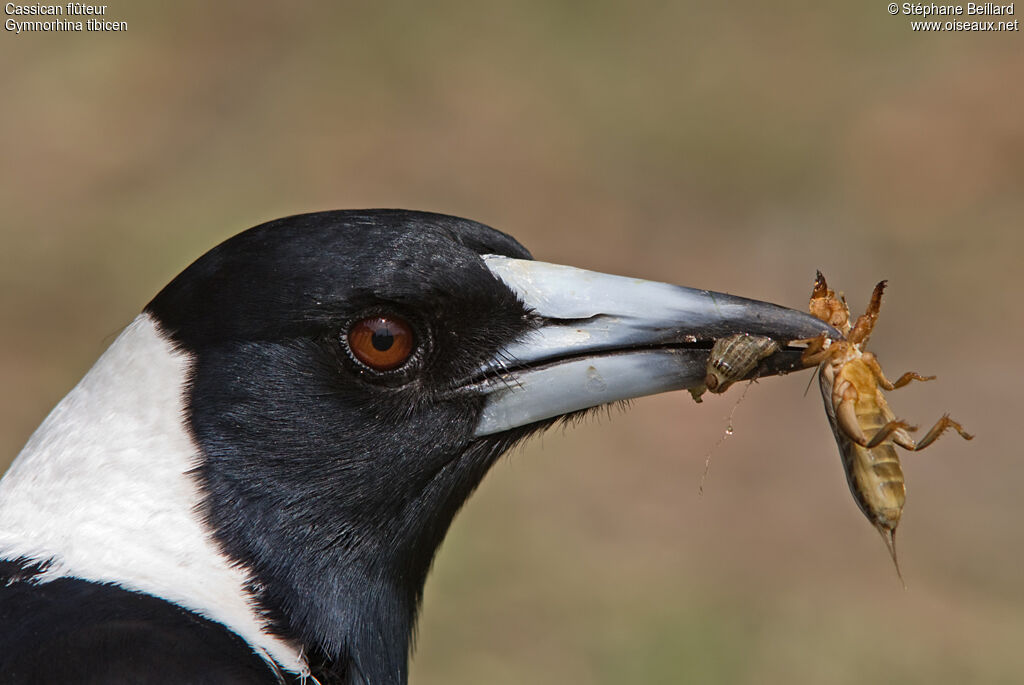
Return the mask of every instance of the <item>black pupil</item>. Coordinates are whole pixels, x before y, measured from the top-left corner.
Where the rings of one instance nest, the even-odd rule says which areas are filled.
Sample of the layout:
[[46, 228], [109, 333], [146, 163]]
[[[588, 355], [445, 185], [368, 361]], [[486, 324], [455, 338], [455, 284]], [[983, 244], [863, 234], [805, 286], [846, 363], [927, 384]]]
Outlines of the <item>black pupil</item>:
[[394, 343], [394, 338], [388, 326], [382, 325], [374, 330], [371, 341], [375, 349], [379, 351], [386, 351], [390, 349]]

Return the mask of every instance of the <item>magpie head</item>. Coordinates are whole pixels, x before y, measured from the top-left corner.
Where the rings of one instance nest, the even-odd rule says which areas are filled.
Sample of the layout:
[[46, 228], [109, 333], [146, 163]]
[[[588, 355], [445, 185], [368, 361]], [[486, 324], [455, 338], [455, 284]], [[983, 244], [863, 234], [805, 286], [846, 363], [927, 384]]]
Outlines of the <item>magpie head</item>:
[[530, 254], [511, 237], [476, 223], [439, 215], [400, 211], [318, 213], [278, 220], [246, 231], [211, 250], [170, 283], [146, 308], [165, 333], [192, 358], [186, 401], [189, 426], [202, 458], [195, 472], [205, 494], [204, 515], [226, 554], [251, 569], [254, 592], [279, 631], [329, 661], [404, 669], [408, 640], [430, 561], [454, 515], [497, 456], [526, 431], [477, 438], [475, 432], [485, 395], [459, 390], [508, 343], [538, 325], [523, 303], [484, 264], [482, 253], [527, 260]]
[[[301, 645], [311, 659], [356, 681], [389, 682], [404, 679], [410, 638], [430, 562], [455, 514], [497, 458], [517, 441], [567, 415], [612, 401], [700, 384], [710, 347], [716, 337], [743, 332], [772, 336], [782, 343], [831, 331], [814, 317], [756, 301], [530, 261], [530, 254], [511, 237], [477, 223], [448, 216], [395, 210], [311, 213], [267, 223], [235, 236], [204, 255], [161, 291], [146, 309], [162, 331], [190, 359], [185, 401], [188, 429], [200, 456], [193, 474], [203, 494], [202, 514], [223, 552], [251, 575], [250, 589], [278, 634]], [[756, 373], [767, 375], [799, 367], [799, 351], [784, 351], [763, 363]]]

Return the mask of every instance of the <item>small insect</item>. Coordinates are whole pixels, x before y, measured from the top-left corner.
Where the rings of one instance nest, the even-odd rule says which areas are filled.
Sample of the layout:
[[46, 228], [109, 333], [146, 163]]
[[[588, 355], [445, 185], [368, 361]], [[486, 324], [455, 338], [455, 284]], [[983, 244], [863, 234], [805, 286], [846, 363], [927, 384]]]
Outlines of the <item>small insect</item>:
[[716, 340], [707, 363], [707, 374], [703, 385], [690, 391], [695, 401], [700, 403], [705, 390], [718, 394], [723, 393], [734, 383], [746, 377], [757, 365], [762, 360], [779, 350], [779, 343], [768, 337], [741, 333]]
[[905, 481], [894, 444], [912, 451], [921, 450], [933, 443], [946, 429], [953, 428], [966, 440], [974, 438], [948, 415], [942, 416], [918, 443], [908, 433], [917, 429], [894, 417], [880, 389], [890, 391], [908, 384], [911, 380], [926, 381], [936, 378], [908, 372], [892, 383], [886, 378], [875, 355], [863, 349], [877, 320], [886, 281], [882, 281], [875, 286], [868, 309], [851, 327], [848, 307], [841, 295], [838, 299], [819, 270], [810, 301], [810, 313], [838, 329], [845, 336], [837, 341], [824, 336], [810, 339], [801, 360], [807, 365], [820, 364], [818, 378], [827, 415], [837, 442], [851, 492], [860, 509], [882, 536], [902, 582], [895, 546], [895, 534], [905, 501]]

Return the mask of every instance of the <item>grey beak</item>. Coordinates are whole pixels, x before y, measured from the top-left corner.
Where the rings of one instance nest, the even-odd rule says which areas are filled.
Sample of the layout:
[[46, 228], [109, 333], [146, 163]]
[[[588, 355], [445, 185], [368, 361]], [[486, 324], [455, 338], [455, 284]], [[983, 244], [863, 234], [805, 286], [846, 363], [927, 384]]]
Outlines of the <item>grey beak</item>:
[[603, 404], [662, 392], [699, 387], [703, 383], [711, 347], [716, 339], [739, 333], [772, 337], [783, 349], [762, 361], [753, 374], [760, 378], [802, 368], [799, 348], [784, 349], [790, 341], [826, 335], [837, 339], [839, 332], [807, 313], [764, 302], [714, 292], [582, 270], [567, 266], [490, 255], [483, 257], [491, 272], [513, 290], [543, 325], [505, 348], [479, 373], [483, 380], [474, 388], [487, 397], [476, 431], [479, 437]]

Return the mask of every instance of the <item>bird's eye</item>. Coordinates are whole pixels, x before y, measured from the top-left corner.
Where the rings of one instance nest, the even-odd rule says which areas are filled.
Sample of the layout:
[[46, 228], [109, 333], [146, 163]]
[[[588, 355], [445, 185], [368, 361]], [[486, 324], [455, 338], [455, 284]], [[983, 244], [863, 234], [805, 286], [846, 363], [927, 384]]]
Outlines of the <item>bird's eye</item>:
[[353, 356], [360, 362], [373, 370], [381, 372], [392, 370], [400, 366], [408, 360], [413, 351], [414, 344], [412, 327], [404, 320], [392, 315], [365, 318], [355, 322], [348, 333], [348, 346]]

